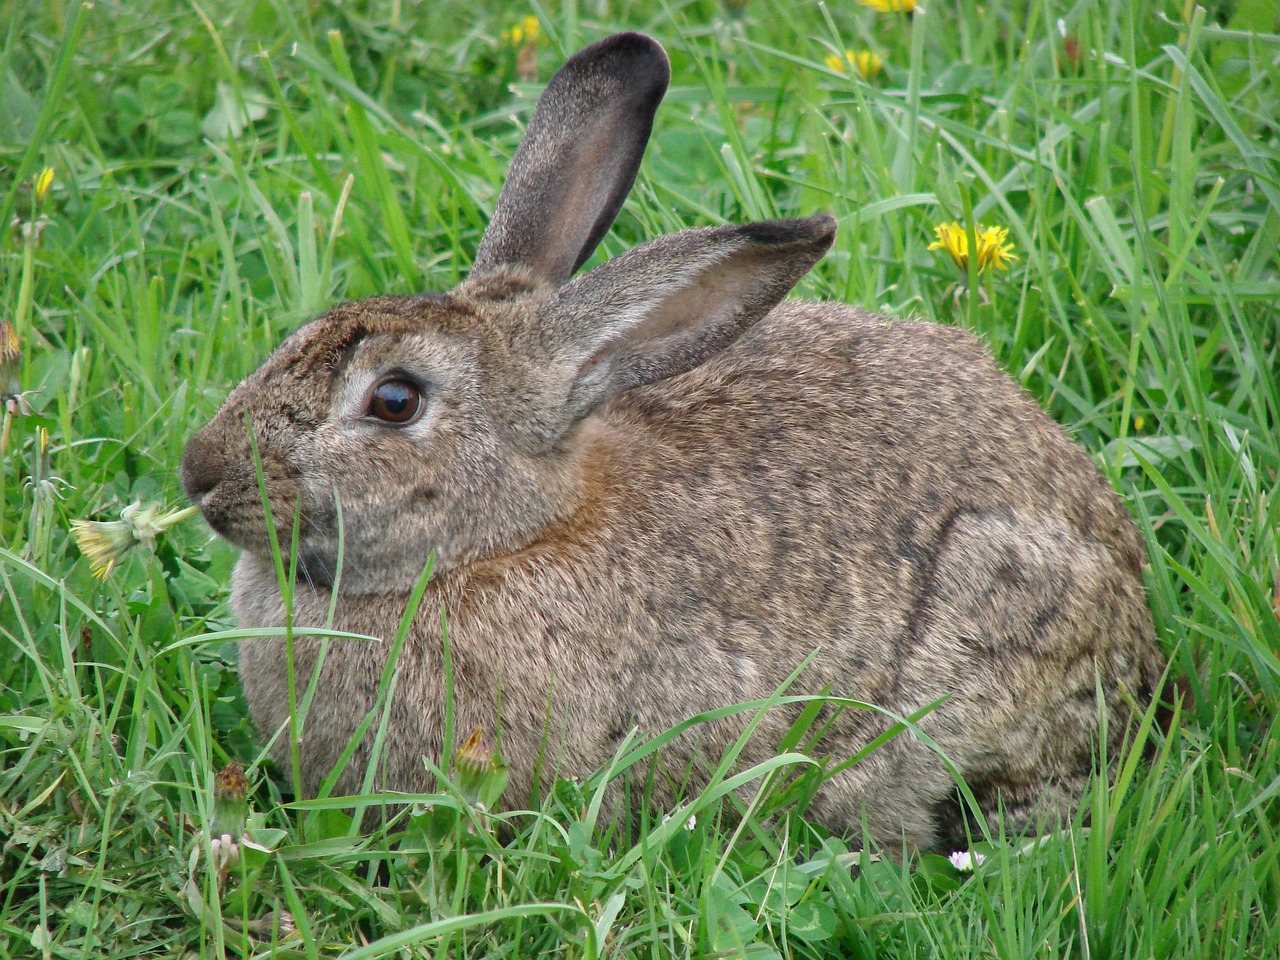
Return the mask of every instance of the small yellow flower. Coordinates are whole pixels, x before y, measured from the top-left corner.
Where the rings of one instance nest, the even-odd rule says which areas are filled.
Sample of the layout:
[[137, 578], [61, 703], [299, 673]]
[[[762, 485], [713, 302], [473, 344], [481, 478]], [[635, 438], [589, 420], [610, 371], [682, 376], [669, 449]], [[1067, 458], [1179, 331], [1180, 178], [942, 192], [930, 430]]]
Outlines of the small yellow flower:
[[913, 12], [917, 5], [916, 0], [858, 0], [862, 5], [881, 13], [894, 12]]
[[178, 523], [198, 513], [199, 508], [193, 506], [161, 514], [157, 504], [142, 505], [140, 501], [136, 501], [121, 512], [121, 519], [117, 521], [93, 521], [78, 519], [71, 522], [72, 534], [81, 552], [90, 562], [92, 575], [104, 580], [129, 550], [141, 543], [153, 543], [156, 537]]
[[506, 43], [513, 47], [518, 47], [536, 42], [540, 36], [540, 24], [536, 16], [526, 15], [519, 23], [504, 31], [503, 38]]
[[981, 228], [977, 235], [979, 269], [1007, 270], [1009, 263], [1019, 258], [1013, 253], [1014, 245], [1007, 242], [1008, 229], [1003, 227]]
[[853, 51], [845, 50], [843, 58], [834, 54], [827, 56], [824, 60], [825, 65], [832, 71], [842, 73], [848, 73], [851, 67], [865, 79], [869, 80], [879, 75], [883, 69], [883, 60], [875, 52], [868, 50]]
[[[1020, 259], [1013, 253], [1014, 245], [1007, 242], [1008, 229], [1003, 227], [986, 227], [979, 225], [976, 230], [978, 272], [1008, 269], [1008, 263]], [[928, 250], [946, 250], [961, 271], [967, 271], [969, 260], [968, 238], [965, 228], [957, 222], [939, 225], [934, 228], [937, 239], [928, 246]]]
[[51, 167], [45, 167], [36, 179], [34, 189], [37, 206], [42, 203], [52, 184], [54, 177], [54, 169]]

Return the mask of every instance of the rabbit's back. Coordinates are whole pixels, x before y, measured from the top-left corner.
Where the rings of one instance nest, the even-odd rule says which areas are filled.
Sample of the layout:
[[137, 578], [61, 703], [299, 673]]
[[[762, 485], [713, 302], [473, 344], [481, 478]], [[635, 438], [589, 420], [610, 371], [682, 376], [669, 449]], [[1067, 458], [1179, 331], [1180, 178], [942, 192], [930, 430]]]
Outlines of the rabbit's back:
[[971, 509], [1010, 510], [1033, 516], [1059, 516], [1077, 534], [1107, 545], [1124, 566], [1137, 573], [1144, 559], [1143, 544], [1126, 510], [1090, 458], [993, 360], [981, 342], [964, 330], [926, 322], [895, 320], [835, 304], [784, 303], [728, 350], [688, 374], [620, 396], [603, 414], [608, 421], [636, 425], [655, 445], [643, 449], [655, 488], [681, 490], [689, 477], [750, 490], [765, 518], [793, 516], [809, 530], [828, 523], [845, 534], [838, 537], [898, 567], [920, 561], [953, 511]]

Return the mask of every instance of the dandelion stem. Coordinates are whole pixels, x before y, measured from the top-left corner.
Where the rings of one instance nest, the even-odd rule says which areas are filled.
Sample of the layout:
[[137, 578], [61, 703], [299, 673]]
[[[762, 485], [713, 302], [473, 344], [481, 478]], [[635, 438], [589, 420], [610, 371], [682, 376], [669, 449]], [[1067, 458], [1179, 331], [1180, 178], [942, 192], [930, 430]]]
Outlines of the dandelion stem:
[[198, 506], [192, 505], [176, 511], [166, 517], [169, 526], [184, 522], [188, 519], [199, 514], [201, 509]]
[[35, 240], [35, 231], [33, 226], [31, 235], [25, 238], [23, 249], [23, 263], [17, 304], [14, 316], [14, 327], [19, 343], [26, 339], [33, 299]]

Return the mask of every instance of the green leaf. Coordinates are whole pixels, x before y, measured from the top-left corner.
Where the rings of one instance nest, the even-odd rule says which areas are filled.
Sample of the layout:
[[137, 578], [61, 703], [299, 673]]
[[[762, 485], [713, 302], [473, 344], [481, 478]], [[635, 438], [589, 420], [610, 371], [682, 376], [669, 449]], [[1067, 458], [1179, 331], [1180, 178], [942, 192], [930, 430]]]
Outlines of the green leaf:
[[0, 144], [16, 147], [26, 143], [34, 132], [38, 122], [40, 109], [39, 104], [25, 89], [17, 76], [10, 70], [5, 70], [0, 85]]
[[836, 932], [838, 921], [834, 910], [827, 903], [815, 898], [810, 898], [794, 905], [788, 913], [786, 929], [789, 935], [808, 942], [816, 942], [830, 938]]
[[798, 902], [808, 888], [807, 880], [789, 864], [785, 867], [779, 866], [748, 883], [744, 891], [746, 901], [775, 916], [780, 916], [792, 905]]
[[248, 126], [267, 117], [268, 105], [272, 102], [262, 93], [252, 88], [242, 89], [238, 94], [230, 85], [220, 82], [216, 87], [214, 103], [200, 124], [201, 133], [212, 141], [239, 137]]
[[131, 88], [121, 85], [110, 92], [110, 104], [115, 131], [118, 136], [127, 136], [147, 119], [147, 112], [136, 92]]
[[754, 943], [761, 925], [750, 912], [740, 905], [739, 895], [731, 891], [732, 884], [721, 874], [713, 883], [704, 888], [703, 901], [705, 912], [705, 931], [709, 947], [716, 952], [736, 953], [741, 955], [749, 944]]

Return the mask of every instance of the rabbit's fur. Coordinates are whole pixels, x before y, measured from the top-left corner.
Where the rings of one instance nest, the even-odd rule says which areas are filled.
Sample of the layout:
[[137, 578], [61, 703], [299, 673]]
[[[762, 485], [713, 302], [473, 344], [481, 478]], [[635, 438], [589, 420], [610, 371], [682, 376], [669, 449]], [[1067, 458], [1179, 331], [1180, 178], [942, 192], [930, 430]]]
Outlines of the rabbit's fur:
[[[244, 549], [234, 576], [232, 604], [243, 627], [285, 624], [246, 424], [251, 423], [279, 542], [287, 549], [295, 511], [301, 520], [293, 624], [323, 626], [338, 562], [339, 511], [345, 538], [335, 628], [385, 638], [383, 643], [332, 640], [300, 741], [302, 768], [311, 790], [326, 775], [373, 702], [408, 594], [432, 552], [436, 569], [401, 653], [378, 783], [406, 791], [432, 788], [424, 758], [440, 759], [445, 701], [440, 609], [448, 614], [456, 731], [496, 735], [512, 778], [507, 799], [523, 804], [540, 776], [585, 774], [606, 763], [630, 730], [658, 732], [702, 711], [770, 695], [810, 653], [818, 653], [789, 693], [830, 691], [907, 714], [947, 697], [919, 726], [946, 753], [987, 811], [1002, 803], [1015, 820], [1069, 810], [1095, 762], [1100, 710], [1116, 743], [1133, 708], [1148, 702], [1163, 667], [1142, 587], [1143, 544], [1129, 516], [1088, 457], [1000, 370], [973, 336], [953, 328], [888, 319], [837, 304], [779, 303], [833, 242], [831, 217], [689, 230], [641, 245], [573, 280], [630, 190], [669, 71], [663, 50], [648, 37], [621, 33], [582, 50], [555, 77], [540, 100], [468, 279], [449, 294], [375, 298], [338, 306], [293, 334], [188, 444], [183, 482], [216, 531]], [[828, 825], [931, 846], [959, 830], [953, 777], [930, 749], [906, 733], [828, 781], [808, 809]], [[285, 641], [266, 637], [241, 644], [241, 677], [255, 724], [269, 738], [288, 723]], [[666, 748], [664, 769], [697, 777], [742, 728], [744, 714], [699, 726]], [[882, 714], [849, 708], [832, 722], [818, 750], [843, 760], [887, 727]], [[388, 379], [421, 394], [421, 416], [394, 427], [372, 413], [371, 390]], [[767, 715], [742, 762], [768, 757], [798, 714], [794, 706]], [[370, 733], [338, 782], [339, 792], [357, 790], [369, 759]], [[318, 641], [295, 643], [298, 690], [311, 678]], [[675, 781], [657, 776], [656, 802], [674, 804]]]

